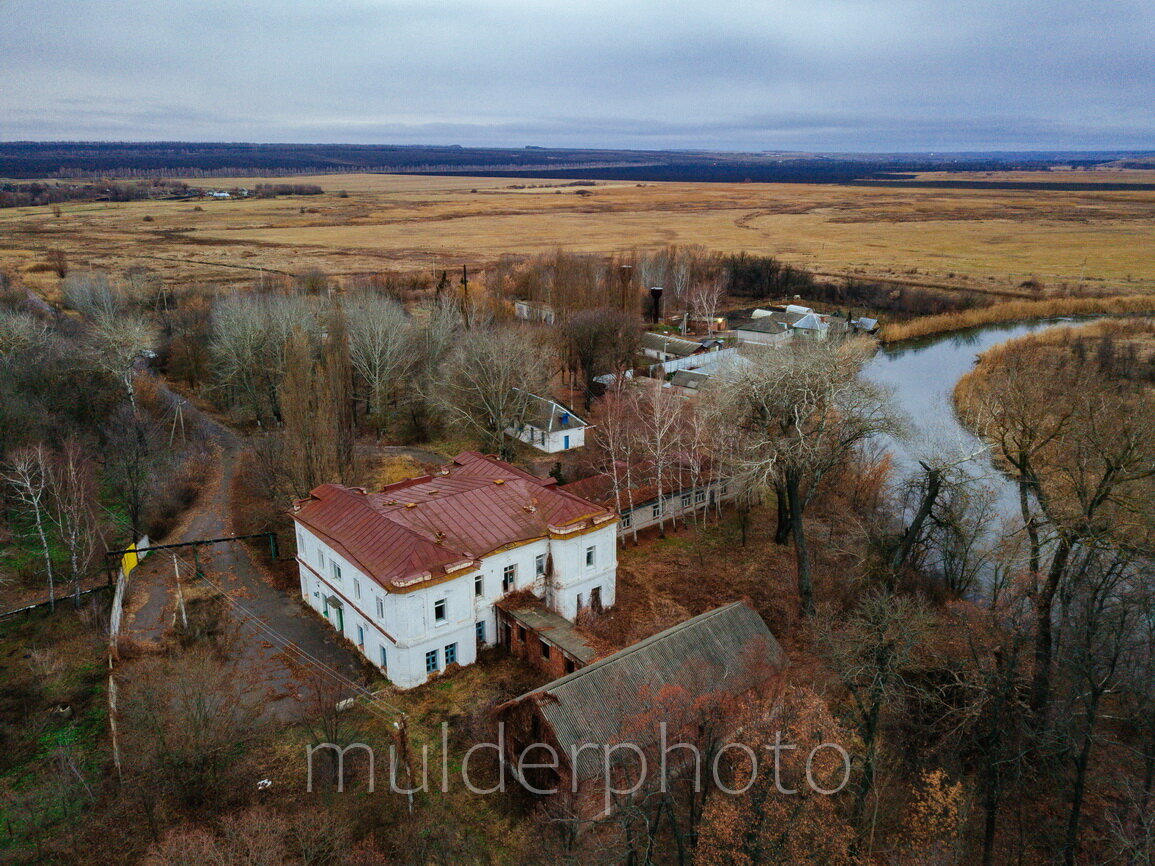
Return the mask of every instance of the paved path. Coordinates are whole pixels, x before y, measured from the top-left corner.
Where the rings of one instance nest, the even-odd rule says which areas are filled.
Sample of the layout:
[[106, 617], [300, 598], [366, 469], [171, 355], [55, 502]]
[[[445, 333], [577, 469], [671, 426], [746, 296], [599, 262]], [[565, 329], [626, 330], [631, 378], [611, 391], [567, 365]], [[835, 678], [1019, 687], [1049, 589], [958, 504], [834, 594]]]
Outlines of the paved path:
[[[362, 670], [353, 653], [338, 643], [332, 629], [308, 612], [296, 593], [275, 589], [243, 543], [231, 542], [197, 548], [200, 567], [208, 579], [236, 602], [226, 608], [236, 628], [235, 656], [248, 683], [263, 694], [268, 714], [280, 720], [298, 720], [307, 710], [316, 668], [297, 653], [283, 650], [284, 639], [297, 646], [323, 664], [360, 683]], [[172, 550], [154, 552], [132, 573], [124, 636], [145, 648], [162, 646], [171, 632], [176, 603]], [[161, 543], [173, 543], [234, 535], [228, 501], [242, 446], [234, 434], [216, 422], [198, 413], [219, 450], [218, 468], [180, 528]], [[183, 562], [182, 579], [191, 579], [192, 547], [175, 550]], [[277, 634], [272, 635], [253, 620], [258, 620]]]

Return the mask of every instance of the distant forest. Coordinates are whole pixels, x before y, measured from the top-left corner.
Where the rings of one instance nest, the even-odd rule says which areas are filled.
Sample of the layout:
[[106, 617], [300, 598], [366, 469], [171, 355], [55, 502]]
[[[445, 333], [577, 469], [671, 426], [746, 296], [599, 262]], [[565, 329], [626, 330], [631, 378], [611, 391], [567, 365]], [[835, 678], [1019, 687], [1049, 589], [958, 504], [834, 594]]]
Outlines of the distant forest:
[[[467, 148], [456, 146], [338, 145], [152, 142], [143, 143], [62, 142], [0, 142], [0, 177], [81, 179], [174, 177], [283, 176], [353, 172], [394, 172], [522, 177], [548, 174], [554, 177], [663, 181], [851, 183], [909, 183], [913, 185], [955, 185], [949, 181], [915, 182], [908, 173], [922, 171], [976, 171], [1047, 170], [1058, 166], [1084, 168], [1145, 156], [1131, 152], [954, 154], [843, 155], [525, 148]], [[1072, 188], [1111, 189], [1115, 184], [1091, 182], [1070, 184]], [[1126, 185], [1127, 189], [1144, 189], [1147, 185]]]

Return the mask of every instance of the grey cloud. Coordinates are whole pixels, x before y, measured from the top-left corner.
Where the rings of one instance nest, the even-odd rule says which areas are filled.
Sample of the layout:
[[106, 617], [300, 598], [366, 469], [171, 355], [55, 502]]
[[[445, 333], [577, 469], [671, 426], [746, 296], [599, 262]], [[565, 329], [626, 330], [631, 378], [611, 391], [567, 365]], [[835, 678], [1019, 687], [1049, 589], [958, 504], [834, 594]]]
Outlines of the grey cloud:
[[1025, 0], [825, 0], [633, 2], [602, 0], [549, 5], [531, 0], [250, 0], [171, 3], [131, 0], [0, 0], [0, 139], [101, 138], [371, 142], [838, 150], [1155, 147], [1155, 59], [1148, 35], [1155, 31], [1155, 6], [1128, 0], [1029, 2]]

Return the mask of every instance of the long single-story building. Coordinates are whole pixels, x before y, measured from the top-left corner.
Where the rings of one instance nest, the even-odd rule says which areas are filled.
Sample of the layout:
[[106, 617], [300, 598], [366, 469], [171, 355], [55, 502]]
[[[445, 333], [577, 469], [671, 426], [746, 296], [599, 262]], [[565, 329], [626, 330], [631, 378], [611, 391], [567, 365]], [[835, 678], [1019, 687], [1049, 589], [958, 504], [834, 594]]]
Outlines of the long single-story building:
[[613, 764], [606, 749], [631, 744], [650, 757], [650, 768], [658, 767], [653, 755], [665, 731], [668, 743], [700, 742], [702, 726], [716, 726], [718, 735], [738, 724], [743, 715], [773, 701], [786, 659], [781, 647], [758, 613], [740, 601], [694, 617], [499, 706], [494, 714], [503, 727], [503, 757], [508, 768], [533, 790], [556, 792], [576, 818], [590, 820], [606, 813], [606, 766], [629, 777], [631, 770], [618, 764], [632, 756], [628, 748], [613, 748]]
[[620, 536], [654, 526], [663, 521], [684, 520], [718, 503], [733, 499], [738, 489], [726, 478], [718, 476], [703, 458], [696, 467], [691, 455], [679, 455], [664, 468], [661, 488], [657, 485], [655, 468], [651, 462], [642, 462], [627, 470], [625, 466], [618, 466], [616, 490], [614, 474], [601, 473], [564, 485], [562, 489], [619, 513], [618, 532]]

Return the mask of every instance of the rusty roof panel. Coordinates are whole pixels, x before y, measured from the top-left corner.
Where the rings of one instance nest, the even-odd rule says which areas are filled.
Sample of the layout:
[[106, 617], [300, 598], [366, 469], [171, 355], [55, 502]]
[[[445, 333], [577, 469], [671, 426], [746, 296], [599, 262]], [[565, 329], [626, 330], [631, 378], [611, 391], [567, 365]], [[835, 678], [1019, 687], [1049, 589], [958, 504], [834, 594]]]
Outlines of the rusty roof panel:
[[[606, 746], [630, 741], [644, 749], [657, 738], [661, 720], [667, 722], [671, 731], [676, 731], [688, 708], [697, 706], [714, 694], [720, 700], [762, 688], [775, 677], [785, 663], [784, 652], [757, 612], [739, 601], [699, 615], [530, 692], [510, 702], [507, 707], [533, 699], [552, 729], [562, 752], [570, 756], [583, 742]], [[579, 750], [574, 775], [581, 780], [601, 773], [603, 754], [595, 750]]]
[[292, 517], [324, 537], [363, 571], [387, 588], [408, 586], [425, 575], [438, 576], [460, 564], [473, 561], [505, 545], [547, 536], [551, 528], [612, 517], [607, 509], [554, 486], [554, 479], [541, 479], [500, 461], [472, 451], [457, 456], [446, 473], [393, 484], [374, 494], [334, 484], [321, 485], [294, 507]]

